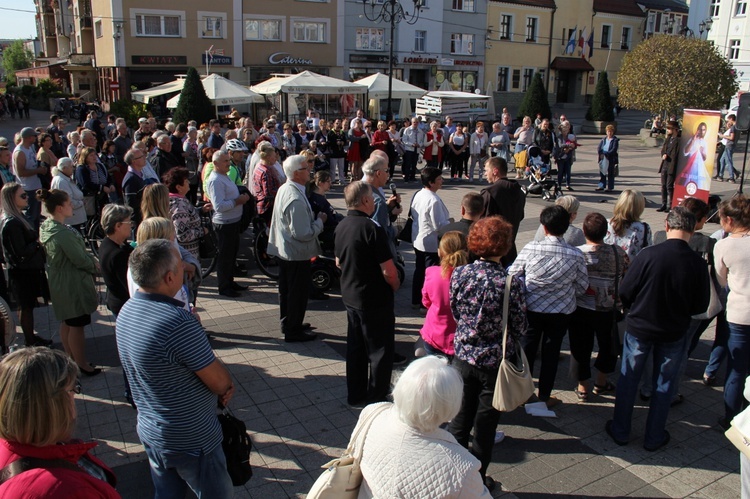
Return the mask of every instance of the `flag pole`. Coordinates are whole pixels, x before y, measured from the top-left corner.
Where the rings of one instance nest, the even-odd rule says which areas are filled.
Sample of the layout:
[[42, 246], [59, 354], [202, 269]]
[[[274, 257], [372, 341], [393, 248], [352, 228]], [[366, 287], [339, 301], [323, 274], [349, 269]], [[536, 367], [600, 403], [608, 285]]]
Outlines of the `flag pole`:
[[611, 42], [609, 45], [609, 48], [604, 70], [606, 73], [607, 69], [609, 60], [611, 52], [612, 44]]

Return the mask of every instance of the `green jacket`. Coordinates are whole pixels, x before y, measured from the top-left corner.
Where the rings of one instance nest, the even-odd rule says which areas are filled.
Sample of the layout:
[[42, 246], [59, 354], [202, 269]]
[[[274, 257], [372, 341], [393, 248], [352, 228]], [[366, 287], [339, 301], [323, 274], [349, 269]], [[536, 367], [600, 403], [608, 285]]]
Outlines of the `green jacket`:
[[86, 251], [84, 241], [81, 235], [70, 227], [49, 218], [40, 226], [40, 240], [47, 254], [47, 264], [46, 269], [52, 303], [56, 318], [61, 321], [72, 318], [93, 313], [98, 305], [98, 297], [94, 282], [94, 276], [96, 272], [95, 258]]

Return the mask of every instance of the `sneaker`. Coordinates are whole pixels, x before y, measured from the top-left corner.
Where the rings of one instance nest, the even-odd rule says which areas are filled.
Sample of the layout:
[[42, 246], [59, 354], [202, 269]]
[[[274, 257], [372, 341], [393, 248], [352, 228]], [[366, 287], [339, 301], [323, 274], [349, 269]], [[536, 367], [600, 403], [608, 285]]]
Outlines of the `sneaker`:
[[721, 177], [715, 177], [715, 181], [716, 180], [719, 182], [724, 182], [724, 179]]
[[594, 190], [597, 191], [602, 191], [605, 189], [602, 187], [598, 187]]
[[736, 183], [736, 179], [735, 178], [731, 178], [727, 181], [730, 182], [734, 184]]
[[499, 430], [497, 430], [494, 438], [494, 442], [495, 444], [499, 443], [503, 441], [505, 437], [505, 433], [503, 431]]

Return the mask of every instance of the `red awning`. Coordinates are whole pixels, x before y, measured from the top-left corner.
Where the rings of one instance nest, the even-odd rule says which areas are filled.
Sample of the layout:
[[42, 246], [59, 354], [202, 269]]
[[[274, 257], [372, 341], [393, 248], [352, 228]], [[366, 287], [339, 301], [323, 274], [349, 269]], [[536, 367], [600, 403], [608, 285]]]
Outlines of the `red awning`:
[[552, 69], [559, 70], [582, 71], [595, 71], [594, 67], [589, 62], [582, 58], [566, 57], [556, 57], [552, 62], [550, 66]]

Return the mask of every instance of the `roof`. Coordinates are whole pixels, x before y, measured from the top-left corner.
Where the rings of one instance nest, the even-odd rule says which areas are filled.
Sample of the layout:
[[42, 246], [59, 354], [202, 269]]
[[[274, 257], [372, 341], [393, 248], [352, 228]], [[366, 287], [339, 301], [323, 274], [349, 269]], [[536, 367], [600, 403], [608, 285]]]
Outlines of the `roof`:
[[[645, 17], [646, 15], [635, 0], [593, 0], [593, 10], [596, 12], [600, 12], [630, 16], [641, 17]], [[671, 0], [656, 0], [659, 1], [673, 1]]]
[[594, 67], [589, 62], [582, 58], [574, 57], [556, 57], [552, 62], [550, 66], [552, 69], [561, 70], [584, 71], [594, 71]]
[[521, 5], [545, 8], [556, 9], [556, 5], [554, 0], [489, 0], [493, 2], [501, 3]]
[[662, 10], [671, 9], [671, 12], [689, 14], [689, 8], [685, 1], [678, 0], [637, 0], [637, 3], [648, 10]]

